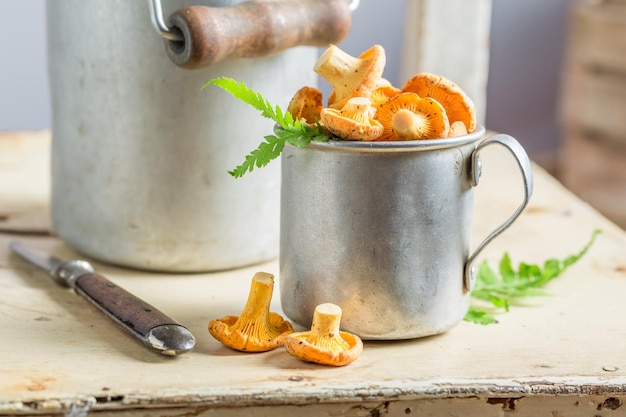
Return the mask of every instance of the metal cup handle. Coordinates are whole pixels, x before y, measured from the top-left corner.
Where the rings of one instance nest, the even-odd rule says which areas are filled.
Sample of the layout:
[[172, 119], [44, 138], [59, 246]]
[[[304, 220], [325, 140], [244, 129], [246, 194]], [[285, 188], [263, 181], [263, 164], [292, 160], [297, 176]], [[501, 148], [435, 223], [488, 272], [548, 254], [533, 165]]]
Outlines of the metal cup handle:
[[488, 235], [480, 244], [469, 257], [465, 264], [464, 273], [464, 283], [463, 287], [465, 292], [471, 291], [475, 283], [476, 277], [476, 269], [473, 264], [476, 258], [486, 245], [511, 225], [519, 216], [529, 202], [533, 188], [533, 180], [530, 160], [526, 152], [517, 140], [509, 135], [503, 134], [497, 134], [480, 143], [471, 154], [470, 177], [470, 182], [473, 187], [478, 185], [482, 169], [482, 164], [479, 158], [479, 155], [482, 149], [493, 144], [502, 145], [512, 153], [517, 163], [523, 178], [524, 188], [524, 198], [521, 204], [513, 214], [507, 220]]

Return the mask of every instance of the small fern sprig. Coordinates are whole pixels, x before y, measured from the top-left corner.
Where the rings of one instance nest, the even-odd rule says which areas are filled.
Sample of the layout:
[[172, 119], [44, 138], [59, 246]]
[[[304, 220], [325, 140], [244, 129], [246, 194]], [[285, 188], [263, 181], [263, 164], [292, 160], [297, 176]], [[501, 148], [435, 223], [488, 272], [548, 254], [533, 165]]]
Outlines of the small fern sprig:
[[599, 229], [593, 231], [591, 238], [580, 251], [561, 260], [553, 258], [546, 260], [542, 266], [537, 264], [520, 263], [518, 269], [514, 269], [510, 256], [506, 252], [500, 261], [498, 270], [493, 270], [486, 261], [482, 262], [479, 267], [475, 285], [471, 293], [473, 299], [483, 302], [481, 306], [475, 304], [470, 307], [465, 317], [466, 321], [482, 324], [498, 323], [493, 311], [509, 311], [510, 302], [521, 297], [535, 297], [549, 295], [542, 288], [583, 257], [590, 248], [601, 231]]
[[253, 171], [255, 167], [260, 168], [279, 157], [283, 150], [286, 142], [299, 147], [307, 146], [312, 141], [327, 141], [331, 138], [319, 124], [314, 128], [293, 118], [291, 114], [282, 110], [278, 105], [274, 106], [258, 92], [251, 89], [243, 83], [227, 77], [221, 77], [207, 82], [202, 88], [212, 85], [218, 86], [233, 96], [261, 112], [261, 116], [273, 120], [278, 126], [275, 130], [275, 134], [264, 136], [264, 141], [254, 150], [247, 155], [244, 162], [227, 173], [236, 178], [242, 177], [245, 173]]

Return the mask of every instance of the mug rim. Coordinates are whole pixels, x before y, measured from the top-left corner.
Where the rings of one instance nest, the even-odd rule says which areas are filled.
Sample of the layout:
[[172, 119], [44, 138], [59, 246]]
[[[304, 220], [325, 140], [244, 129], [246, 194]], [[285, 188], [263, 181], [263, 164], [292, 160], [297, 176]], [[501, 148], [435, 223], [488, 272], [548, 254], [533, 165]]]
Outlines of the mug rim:
[[433, 150], [451, 148], [461, 146], [475, 142], [484, 136], [486, 132], [485, 126], [477, 125], [475, 131], [466, 135], [449, 138], [403, 141], [364, 141], [330, 140], [326, 142], [316, 141], [311, 141], [308, 145], [303, 147], [303, 149], [309, 148], [329, 150], [346, 151], [375, 152], [393, 152]]

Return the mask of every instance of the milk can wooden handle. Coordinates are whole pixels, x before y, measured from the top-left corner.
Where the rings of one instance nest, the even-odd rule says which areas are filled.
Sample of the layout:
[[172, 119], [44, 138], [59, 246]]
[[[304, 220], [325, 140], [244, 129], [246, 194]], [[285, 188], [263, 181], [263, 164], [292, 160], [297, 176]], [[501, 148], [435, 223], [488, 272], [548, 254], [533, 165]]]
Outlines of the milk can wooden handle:
[[166, 40], [168, 55], [174, 63], [184, 68], [193, 69], [205, 67], [230, 57], [260, 57], [270, 55], [295, 46], [324, 46], [341, 41], [347, 34], [351, 25], [351, 13], [348, 0], [298, 0], [292, 1], [257, 2], [249, 1], [226, 7], [190, 6], [175, 11], [169, 18], [168, 27], [180, 40]]

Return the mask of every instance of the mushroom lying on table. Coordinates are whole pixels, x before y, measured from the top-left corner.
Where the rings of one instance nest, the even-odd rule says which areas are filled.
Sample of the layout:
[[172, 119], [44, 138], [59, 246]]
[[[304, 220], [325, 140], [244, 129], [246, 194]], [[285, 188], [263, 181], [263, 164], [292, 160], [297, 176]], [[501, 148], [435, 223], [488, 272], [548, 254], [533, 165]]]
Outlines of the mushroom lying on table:
[[282, 346], [286, 335], [294, 331], [291, 324], [283, 319], [281, 315], [269, 311], [274, 284], [274, 275], [263, 272], [257, 272], [253, 277], [249, 295], [245, 306], [240, 316], [226, 316], [222, 318], [210, 321], [208, 328], [210, 334], [226, 346], [235, 350], [250, 352], [264, 352]]
[[340, 321], [342, 312], [340, 307], [331, 303], [325, 303], [317, 306], [314, 313], [311, 330], [306, 332], [296, 332], [288, 335], [284, 344], [287, 351], [296, 358], [304, 361], [333, 366], [343, 366], [351, 363], [359, 357], [363, 349], [363, 343], [359, 337], [347, 332], [340, 331]]

